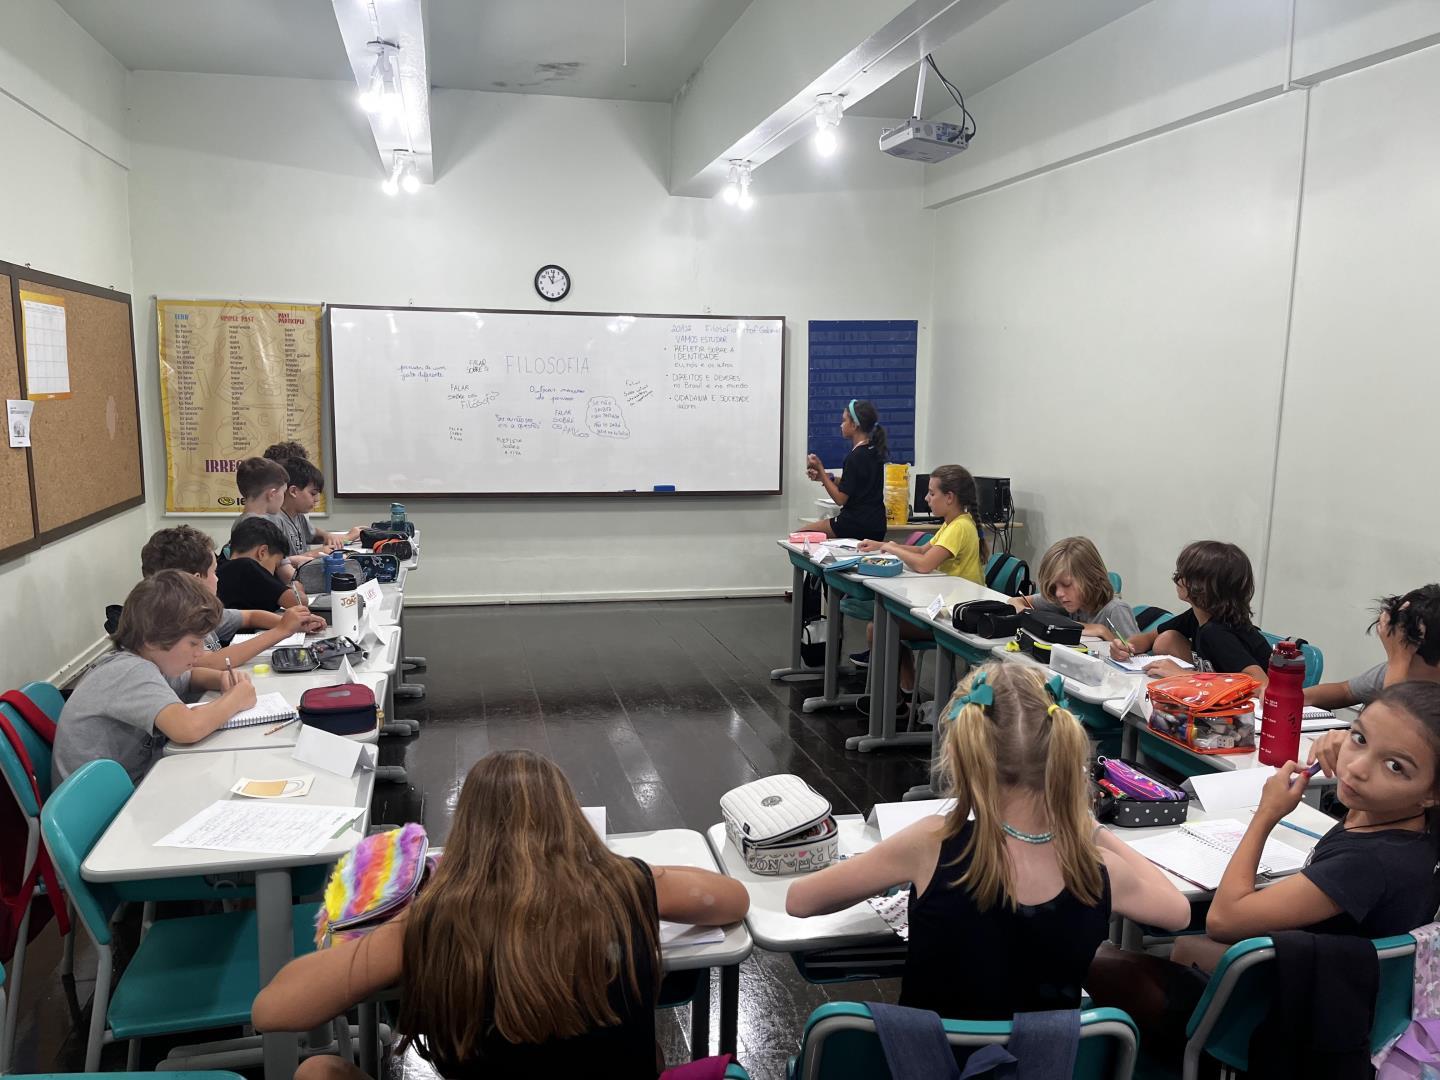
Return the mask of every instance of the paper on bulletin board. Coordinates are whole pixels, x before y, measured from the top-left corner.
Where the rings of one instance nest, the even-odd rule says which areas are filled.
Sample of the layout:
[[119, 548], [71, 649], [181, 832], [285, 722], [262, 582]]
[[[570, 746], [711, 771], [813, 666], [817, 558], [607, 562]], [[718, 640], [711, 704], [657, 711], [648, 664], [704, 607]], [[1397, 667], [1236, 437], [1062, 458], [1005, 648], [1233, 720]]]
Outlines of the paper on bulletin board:
[[71, 396], [65, 302], [63, 297], [21, 290], [21, 320], [26, 376], [26, 396], [31, 401], [69, 398]]
[[[320, 305], [252, 302], [159, 299], [157, 303], [159, 352], [167, 470], [166, 513], [235, 513], [241, 503], [234, 476], [238, 463], [278, 442], [295, 441], [307, 448], [310, 460], [324, 472], [321, 450], [321, 401], [322, 387]], [[324, 513], [323, 499], [315, 512]]]
[[6, 423], [10, 448], [23, 448], [31, 446], [31, 421], [35, 402], [27, 400], [6, 400]]

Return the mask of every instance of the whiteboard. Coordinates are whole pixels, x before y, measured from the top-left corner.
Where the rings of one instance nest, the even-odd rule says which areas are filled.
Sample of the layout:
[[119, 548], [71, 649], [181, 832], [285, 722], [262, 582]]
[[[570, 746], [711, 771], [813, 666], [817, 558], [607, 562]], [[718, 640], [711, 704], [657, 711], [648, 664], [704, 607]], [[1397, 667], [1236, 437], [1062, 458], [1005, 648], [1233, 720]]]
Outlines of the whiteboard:
[[758, 318], [331, 306], [327, 311], [337, 496], [645, 494], [779, 494], [781, 472], [784, 319]]

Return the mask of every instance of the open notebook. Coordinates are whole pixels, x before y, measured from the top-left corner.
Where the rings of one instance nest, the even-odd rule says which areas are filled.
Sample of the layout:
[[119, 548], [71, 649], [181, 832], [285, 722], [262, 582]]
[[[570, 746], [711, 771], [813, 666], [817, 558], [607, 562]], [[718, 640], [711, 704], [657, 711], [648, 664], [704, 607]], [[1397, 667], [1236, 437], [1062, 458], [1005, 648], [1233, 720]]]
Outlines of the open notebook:
[[[254, 706], [234, 715], [222, 726], [222, 730], [227, 730], [248, 727], [268, 723], [277, 723], [295, 719], [298, 715], [296, 709], [288, 703], [281, 693], [273, 692], [258, 695]], [[199, 703], [194, 703], [189, 706], [194, 709]]]
[[[1190, 823], [1173, 831], [1126, 842], [1135, 850], [1150, 861], [1201, 888], [1212, 890], [1217, 888], [1228, 864], [1246, 830], [1245, 823], [1234, 819], [1215, 819]], [[1295, 873], [1305, 865], [1306, 853], [1270, 838], [1262, 851], [1259, 873], [1275, 876]]]

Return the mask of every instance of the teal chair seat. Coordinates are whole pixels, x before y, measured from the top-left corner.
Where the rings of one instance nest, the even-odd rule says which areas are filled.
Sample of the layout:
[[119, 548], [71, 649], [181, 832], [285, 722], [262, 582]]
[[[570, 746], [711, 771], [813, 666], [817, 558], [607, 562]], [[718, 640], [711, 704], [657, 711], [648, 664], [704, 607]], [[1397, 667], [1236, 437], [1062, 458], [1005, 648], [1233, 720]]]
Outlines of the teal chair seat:
[[1019, 596], [1031, 588], [1027, 565], [1016, 557], [997, 552], [990, 555], [987, 561], [984, 576], [986, 585], [990, 588], [1011, 596]]
[[[1260, 936], [1236, 943], [1225, 952], [1188, 1023], [1183, 1080], [1196, 1080], [1202, 1055], [1209, 1055], [1232, 1069], [1247, 1071], [1251, 1036], [1268, 1015], [1276, 990], [1273, 938]], [[1380, 980], [1371, 1032], [1371, 1053], [1377, 1052], [1410, 1024], [1416, 940], [1409, 934], [1373, 939], [1380, 963]]]
[[[835, 1002], [817, 1007], [807, 1022], [799, 1054], [789, 1060], [787, 1080], [893, 1080], [867, 1005], [861, 1003]], [[1072, 1077], [1078, 1080], [1128, 1080], [1133, 1069], [1138, 1039], [1135, 1024], [1124, 1011], [1108, 1009], [1088, 1009], [1081, 1013], [1081, 1038]], [[970, 1021], [945, 1019], [943, 1025], [951, 1048], [973, 1048], [1008, 1041], [1012, 1026], [1009, 1021]]]

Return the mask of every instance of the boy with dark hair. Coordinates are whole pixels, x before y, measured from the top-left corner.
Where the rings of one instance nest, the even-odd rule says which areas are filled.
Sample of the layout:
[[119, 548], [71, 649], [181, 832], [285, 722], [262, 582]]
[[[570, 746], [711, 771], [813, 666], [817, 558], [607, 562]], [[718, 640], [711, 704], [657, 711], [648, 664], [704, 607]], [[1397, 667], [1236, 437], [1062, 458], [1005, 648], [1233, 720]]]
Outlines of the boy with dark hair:
[[358, 526], [344, 534], [330, 533], [314, 528], [306, 515], [312, 511], [324, 489], [324, 474], [306, 457], [290, 457], [283, 462], [289, 477], [279, 523], [288, 541], [290, 557], [309, 551], [311, 545], [320, 545], [326, 550], [338, 550], [347, 540], [356, 539], [361, 534]]
[[[256, 703], [256, 694], [247, 674], [198, 668], [195, 663], [206, 655], [204, 638], [218, 626], [222, 610], [217, 597], [191, 573], [164, 569], [138, 583], [126, 599], [114, 640], [117, 650], [99, 660], [84, 675], [64, 707], [57, 729], [52, 761], [52, 782], [56, 785], [91, 760], [112, 759], [120, 763], [133, 781], [138, 783], [162, 754], [166, 740], [193, 743], [223, 726], [231, 717]], [[219, 698], [191, 709], [186, 703], [208, 690], [220, 691]]]
[[237, 522], [253, 516], [269, 517], [273, 520], [279, 513], [283, 505], [286, 486], [289, 482], [288, 474], [282, 463], [263, 457], [251, 457], [240, 462], [236, 470], [236, 484], [242, 499], [242, 513]]
[[286, 538], [278, 527], [267, 519], [253, 518], [238, 524], [232, 534], [230, 558], [218, 570], [218, 594], [222, 602], [228, 606], [272, 612], [278, 607], [286, 609], [286, 616], [290, 611], [303, 610], [302, 593], [298, 585], [288, 586], [279, 578], [278, 571], [285, 558], [288, 547]]
[[1386, 657], [1385, 661], [1348, 680], [1311, 686], [1304, 691], [1305, 704], [1332, 710], [1357, 705], [1368, 705], [1387, 687], [1406, 681], [1440, 682], [1440, 584], [1429, 584], [1404, 594], [1379, 598], [1379, 617], [1370, 629], [1378, 632]]
[[[227, 606], [223, 608], [217, 626], [205, 636], [207, 654], [196, 662], [197, 667], [216, 670], [239, 667], [285, 638], [299, 631], [316, 631], [325, 628], [324, 620], [301, 605], [293, 607], [282, 615], [275, 614], [273, 607], [247, 610]], [[155, 532], [141, 551], [142, 574], [146, 579], [164, 570], [177, 570], [195, 577], [213, 594], [217, 592], [217, 565], [214, 544], [209, 536], [192, 527], [184, 525]], [[241, 629], [263, 631], [249, 641], [226, 646], [225, 642]], [[237, 526], [237, 530], [251, 523], [263, 524], [278, 532], [275, 526], [264, 518], [252, 517]]]

